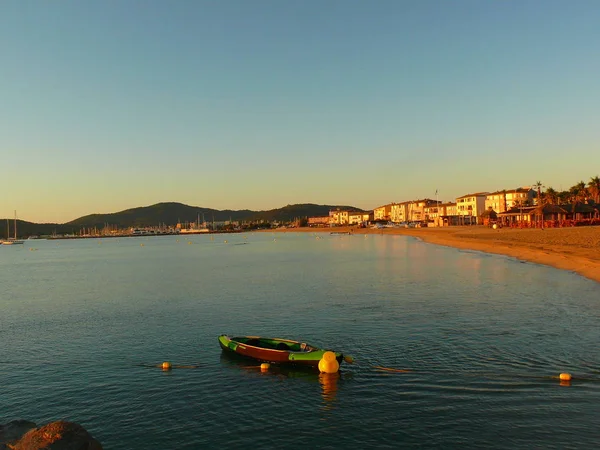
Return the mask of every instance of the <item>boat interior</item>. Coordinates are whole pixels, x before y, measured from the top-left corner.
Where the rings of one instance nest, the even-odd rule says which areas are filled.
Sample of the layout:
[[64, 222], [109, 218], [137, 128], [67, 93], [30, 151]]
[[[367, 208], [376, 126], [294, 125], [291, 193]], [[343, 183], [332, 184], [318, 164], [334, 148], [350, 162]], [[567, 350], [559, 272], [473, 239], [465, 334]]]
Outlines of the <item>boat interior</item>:
[[265, 349], [276, 350], [301, 352], [307, 352], [315, 349], [308, 345], [309, 344], [292, 341], [286, 341], [278, 339], [274, 339], [255, 337], [235, 337], [230, 340], [251, 346]]

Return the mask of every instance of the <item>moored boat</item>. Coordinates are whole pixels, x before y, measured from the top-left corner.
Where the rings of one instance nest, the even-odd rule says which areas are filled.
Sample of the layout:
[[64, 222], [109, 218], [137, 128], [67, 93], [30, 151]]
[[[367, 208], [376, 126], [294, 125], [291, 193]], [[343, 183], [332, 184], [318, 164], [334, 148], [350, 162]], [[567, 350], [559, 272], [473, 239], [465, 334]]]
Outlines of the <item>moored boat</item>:
[[[226, 335], [222, 335], [217, 338], [220, 345], [223, 350], [262, 362], [319, 368], [319, 363], [325, 353], [332, 350], [321, 349], [305, 343], [286, 339], [251, 336], [230, 337]], [[339, 352], [333, 352], [339, 364], [343, 361], [351, 362], [351, 358]]]
[[10, 238], [10, 226], [8, 218], [7, 221], [7, 239], [5, 240], [0, 240], [0, 245], [5, 245], [24, 244], [24, 241], [22, 240], [17, 239], [17, 219], [16, 212], [15, 210], [14, 229], [14, 238]]

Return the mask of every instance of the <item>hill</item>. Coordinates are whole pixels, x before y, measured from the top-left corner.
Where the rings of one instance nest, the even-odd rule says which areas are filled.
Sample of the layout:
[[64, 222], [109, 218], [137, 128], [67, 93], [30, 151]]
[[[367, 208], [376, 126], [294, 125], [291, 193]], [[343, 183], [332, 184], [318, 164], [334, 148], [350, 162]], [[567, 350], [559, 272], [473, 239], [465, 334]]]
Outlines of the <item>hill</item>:
[[341, 209], [347, 209], [357, 211], [363, 211], [355, 207], [347, 206], [317, 205], [318, 204], [294, 204], [280, 208], [256, 213], [248, 217], [248, 220], [264, 220], [270, 222], [276, 221], [283, 222], [292, 221], [298, 218], [328, 216], [330, 210], [338, 208]]
[[[73, 233], [79, 230], [65, 224], [45, 223], [35, 223], [19, 220], [17, 220], [17, 227], [18, 237], [20, 238], [32, 236], [36, 236], [56, 234], [64, 234]], [[0, 219], [0, 238], [5, 239], [7, 236], [7, 223], [6, 219]], [[14, 237], [14, 221], [9, 219], [10, 229], [10, 237]]]
[[[83, 228], [102, 228], [107, 224], [121, 228], [155, 226], [162, 224], [173, 226], [179, 223], [202, 221], [258, 221], [263, 220], [267, 222], [279, 221], [286, 222], [305, 217], [326, 216], [330, 210], [338, 208], [362, 211], [358, 208], [340, 205], [295, 204], [276, 209], [263, 211], [241, 210], [218, 210], [207, 208], [191, 206], [174, 202], [167, 202], [144, 207], [138, 207], [114, 213], [87, 215], [63, 224], [39, 224], [18, 220], [17, 225], [19, 237], [26, 237], [32, 235], [42, 235], [72, 233], [77, 233]], [[6, 237], [6, 218], [0, 221], [0, 237]], [[12, 235], [13, 220], [9, 220], [10, 226]]]
[[191, 222], [195, 222], [199, 219], [209, 221], [241, 220], [246, 217], [254, 213], [253, 211], [245, 210], [236, 211], [224, 210], [222, 211], [208, 208], [196, 207], [174, 202], [160, 203], [150, 206], [134, 208], [114, 213], [106, 214], [94, 214], [81, 217], [68, 223], [68, 225], [74, 226], [79, 228], [84, 227], [102, 227], [106, 224], [115, 225], [121, 228], [130, 227], [156, 226], [162, 224], [169, 226], [173, 226], [178, 223]]
[[95, 214], [82, 217], [67, 223], [66, 225], [77, 227], [101, 227], [106, 224], [115, 225], [121, 228], [129, 227], [155, 226], [160, 224], [173, 225], [179, 223], [201, 221], [248, 221], [252, 220], [279, 221], [290, 221], [296, 218], [328, 215], [330, 209], [341, 208], [358, 209], [347, 206], [341, 206], [306, 204], [288, 205], [282, 208], [264, 211], [238, 210], [218, 210], [170, 202], [172, 203], [160, 203], [145, 207], [140, 207], [109, 214]]

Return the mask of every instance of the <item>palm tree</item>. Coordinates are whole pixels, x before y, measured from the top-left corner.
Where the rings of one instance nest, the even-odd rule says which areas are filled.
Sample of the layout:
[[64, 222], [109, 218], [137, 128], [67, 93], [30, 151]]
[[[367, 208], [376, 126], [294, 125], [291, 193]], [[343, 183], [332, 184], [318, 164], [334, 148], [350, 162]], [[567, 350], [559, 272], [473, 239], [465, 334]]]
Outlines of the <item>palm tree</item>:
[[558, 197], [559, 193], [551, 187], [546, 188], [545, 197], [545, 202], [552, 205], [556, 204], [558, 200]]
[[569, 200], [571, 204], [579, 199], [579, 191], [580, 189], [578, 185], [575, 185], [568, 189], [569, 195]]
[[572, 205], [573, 213], [573, 220], [576, 220], [576, 208], [579, 202], [586, 199], [588, 196], [588, 194], [585, 182], [581, 181], [569, 189], [570, 199]]
[[576, 186], [578, 190], [578, 196], [580, 200], [585, 200], [589, 197], [589, 193], [585, 183], [584, 181], [580, 181], [580, 182], [576, 184]]
[[541, 181], [537, 181], [534, 185], [537, 190], [537, 203], [539, 210], [540, 208], [541, 216], [541, 228], [543, 228], [543, 205], [541, 193], [541, 189], [545, 186], [543, 186]]
[[541, 189], [544, 187], [541, 181], [537, 181], [534, 185], [535, 189], [536, 187], [538, 201], [538, 205], [540, 205], [542, 200], [541, 195]]
[[557, 194], [558, 205], [559, 204], [560, 205], [567, 204], [569, 201], [571, 196], [569, 191], [562, 191]]
[[588, 186], [590, 193], [594, 195], [594, 200], [596, 204], [600, 203], [600, 177], [598, 176], [594, 176], [596, 177], [591, 177], [589, 183], [588, 181]]

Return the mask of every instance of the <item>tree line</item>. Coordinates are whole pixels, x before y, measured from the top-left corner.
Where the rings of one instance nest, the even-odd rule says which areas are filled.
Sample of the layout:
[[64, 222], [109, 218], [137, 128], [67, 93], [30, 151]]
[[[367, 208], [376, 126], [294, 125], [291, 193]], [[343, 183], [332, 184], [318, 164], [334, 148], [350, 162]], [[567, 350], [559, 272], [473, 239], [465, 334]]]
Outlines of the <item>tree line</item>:
[[591, 177], [587, 183], [583, 180], [577, 183], [568, 189], [563, 191], [558, 191], [551, 187], [547, 187], [542, 193], [543, 185], [539, 181], [534, 185], [538, 192], [538, 196], [544, 204], [560, 205], [561, 204], [571, 204], [581, 202], [587, 202], [591, 199], [595, 204], [600, 204], [600, 176]]

